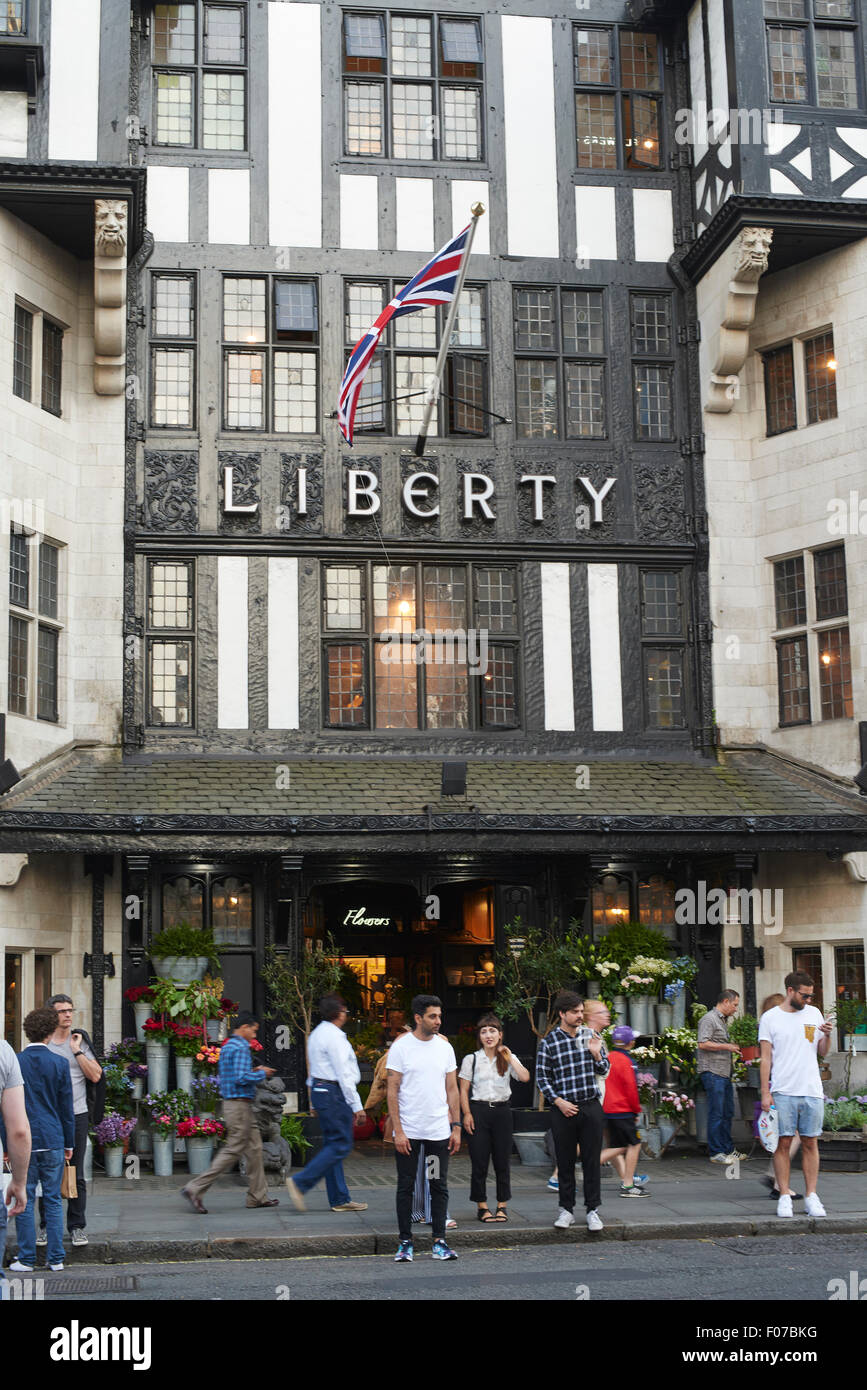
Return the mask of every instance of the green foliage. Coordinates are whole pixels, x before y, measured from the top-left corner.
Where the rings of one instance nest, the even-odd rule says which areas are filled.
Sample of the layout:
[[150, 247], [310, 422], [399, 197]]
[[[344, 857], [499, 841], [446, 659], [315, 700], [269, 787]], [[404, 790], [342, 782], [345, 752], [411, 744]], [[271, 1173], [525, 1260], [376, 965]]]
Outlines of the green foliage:
[[[507, 949], [497, 954], [495, 967], [497, 986], [496, 1013], [505, 1020], [526, 1017], [535, 1035], [541, 1038], [545, 1031], [541, 1026], [542, 1014], [550, 1024], [553, 1000], [562, 989], [577, 988], [576, 960], [578, 953], [568, 937], [560, 937], [555, 926], [542, 929], [523, 928], [520, 917], [504, 927]], [[526, 944], [519, 957], [513, 954], [509, 944], [514, 937], [525, 937]]]
[[749, 1046], [754, 1046], [758, 1044], [758, 1021], [753, 1015], [745, 1014], [741, 1016], [734, 1016], [730, 1021], [728, 1028], [729, 1039], [732, 1043], [742, 1047]]
[[173, 957], [194, 958], [206, 957], [213, 968], [219, 968], [220, 957], [212, 934], [187, 922], [181, 922], [174, 926], [165, 928], [152, 940], [149, 952], [151, 960], [159, 960]]
[[267, 987], [270, 1007], [266, 1014], [269, 1019], [277, 1019], [286, 1024], [294, 1031], [302, 1031], [306, 1040], [312, 1030], [314, 1013], [319, 999], [325, 994], [339, 991], [341, 968], [338, 962], [339, 953], [332, 938], [328, 935], [321, 950], [303, 951], [298, 969], [293, 969], [287, 956], [277, 952], [272, 948], [268, 951], [262, 977]]
[[826, 1099], [823, 1124], [823, 1129], [831, 1131], [860, 1131], [867, 1123], [867, 1104], [859, 1102], [856, 1098], [840, 1097], [835, 1100]]
[[[144, 1101], [154, 1129], [161, 1129], [165, 1132], [173, 1132], [175, 1126], [180, 1120], [191, 1118], [195, 1113], [194, 1100], [185, 1090], [175, 1090], [170, 1092], [147, 1094]], [[168, 1116], [168, 1123], [160, 1123], [163, 1116]]]
[[312, 1143], [303, 1132], [302, 1116], [298, 1114], [283, 1114], [280, 1121], [280, 1132], [283, 1139], [289, 1143], [294, 1152], [303, 1158], [307, 1151], [312, 1147]]
[[676, 980], [682, 980], [686, 986], [691, 985], [698, 972], [698, 962], [692, 958], [687, 956], [675, 957], [672, 963], [671, 979]]
[[863, 1000], [839, 998], [836, 1002], [834, 1008], [837, 1023], [844, 1035], [853, 1035], [858, 1028], [862, 1028], [867, 1022], [867, 1006]]
[[131, 1115], [134, 1111], [134, 1105], [132, 1093], [133, 1085], [125, 1070], [126, 1064], [121, 1062], [107, 1062], [104, 1068], [104, 1073], [106, 1085], [105, 1106], [106, 1113], [115, 1112], [125, 1116]]
[[695, 1030], [687, 1027], [669, 1029], [662, 1033], [659, 1044], [672, 1070], [676, 1075], [675, 1084], [694, 1090], [698, 1081], [697, 1058], [697, 1034]]
[[620, 966], [622, 974], [626, 971], [636, 956], [654, 957], [667, 959], [670, 951], [670, 943], [663, 933], [645, 926], [638, 922], [624, 922], [616, 924], [597, 944], [597, 953], [603, 953], [605, 958], [616, 962]]
[[361, 980], [354, 970], [348, 965], [340, 963], [340, 972], [336, 992], [341, 995], [346, 1003], [351, 1014], [357, 1016], [364, 1011], [367, 1005]]

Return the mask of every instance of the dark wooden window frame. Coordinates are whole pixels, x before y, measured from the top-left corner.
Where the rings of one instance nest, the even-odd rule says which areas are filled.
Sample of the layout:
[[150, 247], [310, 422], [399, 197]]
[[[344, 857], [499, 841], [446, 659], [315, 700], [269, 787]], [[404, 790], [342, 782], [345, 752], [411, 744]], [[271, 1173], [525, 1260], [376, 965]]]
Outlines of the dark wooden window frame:
[[[665, 49], [661, 36], [658, 40], [660, 88], [624, 87], [622, 83], [620, 34], [626, 32], [641, 36], [646, 32], [635, 29], [628, 25], [608, 25], [593, 23], [573, 22], [571, 56], [573, 75], [573, 126], [575, 133], [575, 168], [605, 173], [658, 173], [665, 169], [664, 136]], [[577, 99], [578, 94], [609, 96], [613, 98], [616, 161], [614, 165], [581, 165], [578, 161], [578, 133]], [[655, 101], [657, 114], [657, 161], [652, 164], [631, 160], [626, 149], [624, 111], [626, 102], [632, 102], [636, 97]], [[608, 35], [610, 60], [613, 80], [608, 83], [593, 83], [578, 77], [576, 69], [576, 33], [587, 30]]]
[[[865, 90], [858, 15], [859, 6], [855, 0], [853, 18], [832, 18], [815, 15], [814, 0], [805, 0], [806, 16], [787, 18], [765, 16], [765, 32], [764, 53], [768, 98], [772, 106], [783, 108], [789, 106], [814, 109], [818, 111], [860, 112], [863, 108]], [[852, 32], [854, 37], [856, 100], [854, 106], [840, 107], [819, 104], [816, 40], [816, 30], [842, 30]], [[773, 97], [769, 36], [772, 29], [798, 29], [805, 33], [805, 57], [807, 97], [802, 101], [793, 98], [783, 99]]]
[[[150, 377], [148, 399], [149, 428], [171, 432], [192, 432], [197, 428], [198, 346], [198, 313], [199, 293], [198, 276], [196, 272], [176, 271], [162, 269], [152, 271], [150, 278], [150, 294], [148, 308], [149, 351], [148, 358]], [[192, 366], [191, 377], [190, 421], [188, 425], [155, 423], [156, 376], [155, 357], [159, 351], [190, 353]], [[156, 295], [157, 283], [162, 279], [176, 280], [182, 278], [192, 284], [192, 328], [189, 336], [157, 333], [155, 325]]]
[[[64, 547], [46, 537], [40, 540], [35, 562], [29, 553], [32, 538], [27, 536], [26, 604], [10, 595], [9, 616], [9, 686], [8, 695], [10, 712], [45, 722], [59, 723], [61, 639], [66, 626], [59, 616], [61, 588], [60, 553]], [[11, 646], [13, 621], [23, 625], [26, 648], [24, 678], [25, 683], [24, 708], [16, 697], [13, 701]], [[42, 568], [41, 559], [46, 548], [56, 552], [57, 582], [54, 603], [43, 606], [44, 590], [41, 581]], [[43, 666], [40, 660], [40, 636], [42, 632], [55, 634], [55, 650], [51, 678], [46, 692]]]
[[[687, 578], [685, 570], [662, 565], [641, 566], [639, 573], [639, 589], [641, 664], [642, 708], [644, 729], [656, 733], [679, 735], [691, 727], [692, 719], [691, 686], [686, 621], [687, 616], [685, 587]], [[646, 653], [651, 650], [676, 652], [680, 654], [682, 685], [682, 722], [668, 727], [651, 722]], [[664, 633], [647, 633], [645, 619], [644, 576], [652, 573], [675, 574], [678, 586], [678, 610], [680, 621], [679, 632]]]
[[[557, 414], [557, 435], [549, 437], [560, 443], [599, 443], [611, 439], [611, 336], [608, 323], [608, 303], [607, 286], [598, 284], [519, 284], [513, 286], [511, 303], [513, 324], [512, 341], [514, 360], [513, 378], [515, 395], [514, 428], [517, 440], [541, 441], [546, 436], [518, 433], [518, 362], [542, 361], [551, 363], [556, 368], [558, 397]], [[601, 366], [603, 391], [603, 432], [597, 435], [568, 434], [566, 428], [566, 367], [572, 364]], [[601, 295], [603, 344], [602, 353], [566, 353], [563, 342], [563, 313], [562, 294], [575, 292]], [[553, 349], [517, 347], [518, 329], [517, 295], [528, 292], [552, 293], [554, 297], [554, 322], [557, 346]]]
[[[157, 556], [146, 559], [145, 580], [145, 634], [144, 693], [146, 726], [151, 729], [192, 731], [196, 729], [197, 665], [197, 625], [196, 618], [197, 578], [195, 561], [171, 556]], [[188, 723], [152, 723], [149, 717], [153, 701], [152, 652], [155, 644], [173, 641], [189, 643], [190, 650], [189, 673], [189, 703], [190, 717]], [[190, 577], [190, 623], [188, 627], [161, 627], [150, 623], [152, 574], [155, 568], [164, 564], [187, 566]]]
[[[247, 0], [237, 0], [224, 4], [214, 3], [210, 0], [178, 0], [179, 3], [192, 4], [196, 8], [195, 49], [195, 62], [172, 64], [155, 61], [154, 45], [155, 31], [153, 13], [150, 18], [151, 38], [148, 51], [152, 77], [151, 126], [151, 143], [156, 149], [169, 150], [199, 151], [207, 156], [240, 155], [249, 150], [250, 122], [250, 39], [249, 8]], [[230, 149], [202, 144], [203, 129], [204, 75], [224, 73], [244, 75], [244, 141], [242, 147]], [[162, 74], [191, 76], [193, 81], [192, 120], [192, 140], [188, 143], [159, 141], [157, 135], [158, 77]], [[227, 62], [204, 63], [204, 15], [205, 9], [241, 9], [244, 16], [244, 63]]]
[[[322, 426], [322, 344], [323, 334], [321, 284], [319, 275], [292, 275], [281, 273], [261, 273], [236, 270], [222, 272], [220, 288], [221, 396], [221, 431], [232, 436], [248, 433], [273, 435], [277, 440], [321, 438]], [[275, 430], [275, 354], [293, 351], [308, 354], [316, 359], [316, 423], [313, 431]], [[224, 310], [226, 281], [247, 279], [265, 282], [265, 337], [260, 343], [233, 342], [226, 340]], [[259, 425], [227, 425], [229, 394], [228, 368], [229, 356], [259, 355], [263, 359], [266, 378], [263, 384], [263, 423]], [[313, 342], [282, 340], [278, 338], [275, 323], [277, 282], [314, 284], [318, 328]]]

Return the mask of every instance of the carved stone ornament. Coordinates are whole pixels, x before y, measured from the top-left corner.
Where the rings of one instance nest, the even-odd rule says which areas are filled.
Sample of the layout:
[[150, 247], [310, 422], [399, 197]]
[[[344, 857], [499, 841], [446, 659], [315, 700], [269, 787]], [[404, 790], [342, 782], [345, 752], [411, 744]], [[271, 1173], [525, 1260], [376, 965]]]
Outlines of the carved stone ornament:
[[29, 857], [27, 853], [5, 853], [0, 855], [0, 887], [12, 887], [17, 883], [23, 868], [29, 863]]
[[734, 271], [729, 284], [721, 321], [714, 368], [711, 373], [705, 409], [711, 413], [729, 413], [738, 394], [739, 377], [749, 350], [749, 331], [754, 321], [760, 276], [767, 270], [773, 230], [769, 228], [747, 227], [742, 230], [729, 254], [734, 262]]
[[95, 205], [94, 282], [94, 392], [101, 395], [123, 395], [125, 386], [126, 350], [127, 247], [127, 202], [121, 199], [96, 199]]

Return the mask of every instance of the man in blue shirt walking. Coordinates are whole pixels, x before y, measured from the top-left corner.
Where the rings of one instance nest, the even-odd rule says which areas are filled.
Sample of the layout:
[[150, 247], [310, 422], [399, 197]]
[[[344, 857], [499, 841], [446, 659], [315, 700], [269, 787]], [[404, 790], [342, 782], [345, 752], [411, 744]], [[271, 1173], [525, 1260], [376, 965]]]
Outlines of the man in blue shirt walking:
[[13, 1272], [33, 1272], [36, 1253], [35, 1204], [36, 1187], [41, 1182], [47, 1242], [47, 1263], [52, 1272], [64, 1269], [63, 1216], [61, 1189], [64, 1161], [72, 1157], [75, 1132], [72, 1085], [67, 1060], [54, 1054], [46, 1044], [58, 1025], [55, 1010], [47, 1007], [29, 1012], [22, 1023], [28, 1044], [18, 1056], [24, 1085], [25, 1104], [32, 1137], [31, 1156], [27, 1176], [27, 1208], [16, 1217], [18, 1256], [10, 1267]]
[[191, 1179], [181, 1192], [198, 1214], [207, 1214], [200, 1197], [221, 1173], [231, 1169], [242, 1155], [246, 1156], [248, 1184], [246, 1207], [251, 1208], [272, 1207], [278, 1205], [278, 1199], [269, 1199], [263, 1161], [261, 1135], [253, 1116], [253, 1100], [257, 1086], [276, 1073], [272, 1067], [253, 1067], [250, 1045], [259, 1030], [259, 1023], [254, 1014], [243, 1010], [237, 1016], [232, 1035], [221, 1047], [218, 1068], [219, 1083], [228, 1135], [210, 1167], [205, 1173]]

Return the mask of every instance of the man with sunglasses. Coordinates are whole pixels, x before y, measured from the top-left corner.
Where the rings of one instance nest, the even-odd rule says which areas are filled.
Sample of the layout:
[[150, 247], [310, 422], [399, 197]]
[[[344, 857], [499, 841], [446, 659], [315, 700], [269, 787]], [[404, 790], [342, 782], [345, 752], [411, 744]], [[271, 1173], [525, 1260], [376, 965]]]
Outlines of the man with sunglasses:
[[777, 1215], [784, 1218], [793, 1216], [792, 1198], [789, 1193], [791, 1143], [796, 1132], [801, 1136], [802, 1166], [805, 1182], [805, 1215], [824, 1218], [826, 1212], [816, 1192], [819, 1167], [818, 1137], [823, 1128], [824, 1102], [818, 1059], [825, 1056], [830, 1046], [832, 1025], [812, 1003], [815, 983], [805, 971], [794, 971], [785, 977], [786, 1000], [762, 1015], [759, 1033], [761, 1052], [760, 1068], [762, 1109], [767, 1112], [773, 1103], [776, 1107], [779, 1125], [779, 1144], [774, 1156], [776, 1187], [781, 1194], [777, 1206]]

